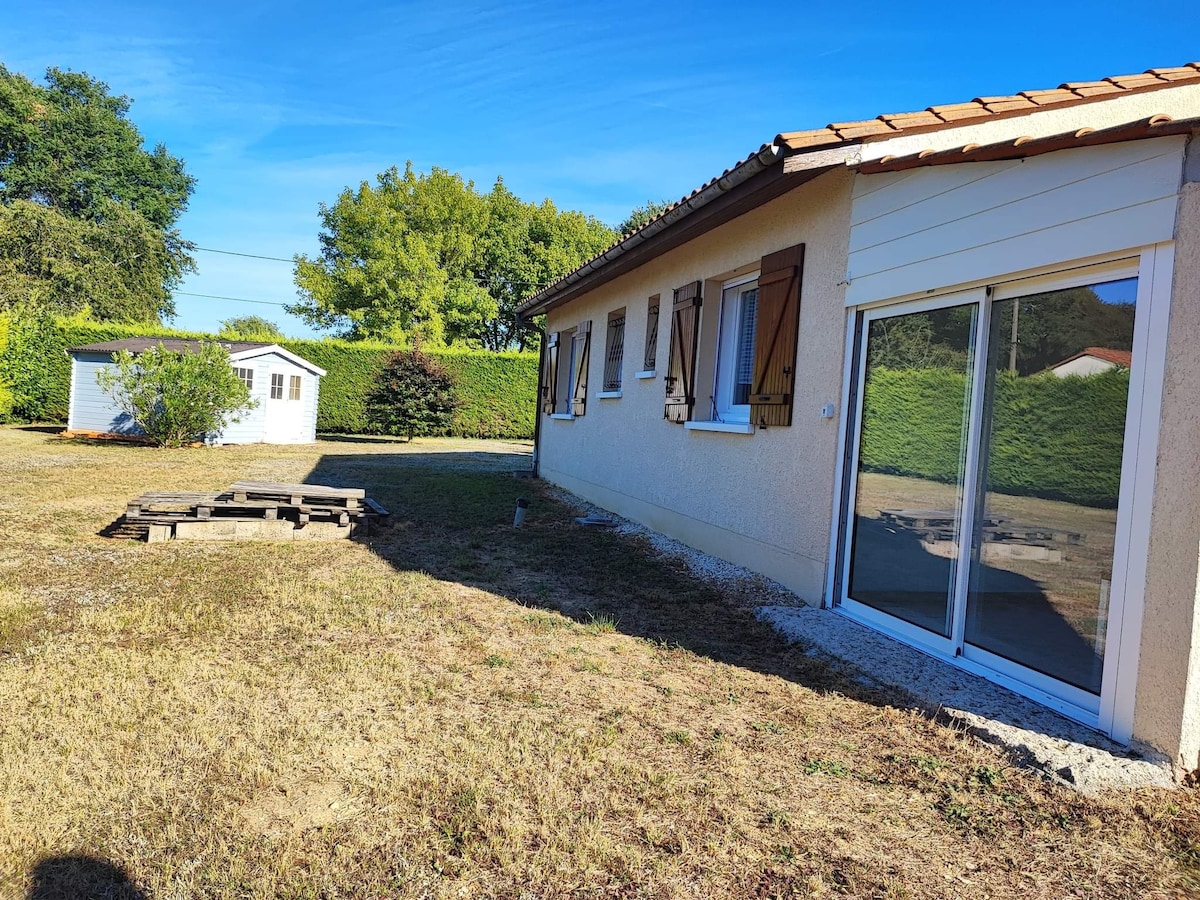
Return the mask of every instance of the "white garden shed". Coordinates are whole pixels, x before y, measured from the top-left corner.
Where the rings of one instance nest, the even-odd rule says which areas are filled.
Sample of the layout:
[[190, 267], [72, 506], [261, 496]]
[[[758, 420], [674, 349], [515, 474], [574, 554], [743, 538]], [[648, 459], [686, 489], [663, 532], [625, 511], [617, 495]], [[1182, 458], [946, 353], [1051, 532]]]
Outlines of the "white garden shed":
[[[257, 405], [243, 414], [240, 421], [230, 424], [218, 434], [207, 436], [212, 444], [239, 444], [258, 443], [285, 444], [308, 443], [315, 440], [320, 378], [326, 374], [325, 370], [276, 344], [260, 342], [221, 341], [229, 353], [230, 364], [248, 386]], [[72, 432], [93, 432], [106, 434], [137, 435], [140, 430], [99, 386], [96, 374], [113, 366], [113, 355], [122, 349], [137, 354], [160, 344], [167, 350], [186, 352], [198, 348], [200, 341], [171, 338], [138, 337], [73, 347], [67, 351], [72, 361], [68, 430]]]

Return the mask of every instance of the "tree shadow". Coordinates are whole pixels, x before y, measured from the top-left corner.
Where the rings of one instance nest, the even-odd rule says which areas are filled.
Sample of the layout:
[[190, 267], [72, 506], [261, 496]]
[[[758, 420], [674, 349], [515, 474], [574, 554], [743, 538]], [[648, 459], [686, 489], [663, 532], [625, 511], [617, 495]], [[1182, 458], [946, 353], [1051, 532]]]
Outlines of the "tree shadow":
[[42, 858], [35, 866], [31, 874], [27, 900], [147, 900], [147, 896], [122, 867], [98, 857], [72, 854]]

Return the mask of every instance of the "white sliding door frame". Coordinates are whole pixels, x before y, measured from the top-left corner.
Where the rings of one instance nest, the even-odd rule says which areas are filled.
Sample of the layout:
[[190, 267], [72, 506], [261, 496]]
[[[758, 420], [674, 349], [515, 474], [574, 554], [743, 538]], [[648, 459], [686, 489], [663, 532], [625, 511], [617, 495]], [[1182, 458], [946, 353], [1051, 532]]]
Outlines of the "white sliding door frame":
[[[995, 281], [989, 286], [942, 293], [926, 299], [876, 303], [848, 311], [838, 466], [824, 605], [963, 669], [982, 676], [1128, 744], [1131, 737], [1158, 438], [1173, 263], [1173, 244], [1166, 243], [1120, 254], [1104, 262], [1065, 263], [1049, 273]], [[1100, 695], [1092, 694], [966, 642], [965, 623], [978, 490], [991, 305], [997, 301], [1131, 277], [1138, 278], [1131, 376], [1127, 406], [1111, 592]], [[971, 363], [971, 390], [965, 469], [962, 488], [950, 637], [944, 637], [848, 597], [848, 592], [861, 436], [861, 420], [870, 324], [879, 319], [967, 304], [979, 304]]]

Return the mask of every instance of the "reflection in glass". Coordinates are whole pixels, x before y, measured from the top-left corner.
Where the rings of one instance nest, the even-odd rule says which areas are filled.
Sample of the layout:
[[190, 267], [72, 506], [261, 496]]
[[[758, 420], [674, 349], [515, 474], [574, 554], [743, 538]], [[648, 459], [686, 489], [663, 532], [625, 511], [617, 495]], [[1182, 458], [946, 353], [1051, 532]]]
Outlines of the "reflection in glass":
[[941, 635], [949, 636], [959, 534], [977, 308], [974, 304], [873, 320], [867, 332], [867, 364], [864, 377], [858, 470], [847, 596]]
[[980, 511], [973, 538], [965, 639], [969, 643], [1093, 693], [1100, 691], [1127, 405], [1137, 279], [1124, 280], [996, 302], [992, 308], [981, 448]]

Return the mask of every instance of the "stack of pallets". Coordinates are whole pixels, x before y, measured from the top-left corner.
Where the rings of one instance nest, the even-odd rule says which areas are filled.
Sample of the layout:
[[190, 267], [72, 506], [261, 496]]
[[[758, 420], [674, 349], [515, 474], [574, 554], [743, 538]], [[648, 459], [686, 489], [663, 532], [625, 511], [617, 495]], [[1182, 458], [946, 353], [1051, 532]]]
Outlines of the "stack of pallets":
[[[238, 481], [225, 492], [146, 492], [128, 503], [124, 519], [127, 524], [147, 527], [148, 540], [164, 540], [173, 537], [213, 538], [222, 536], [267, 537], [287, 539], [292, 531], [302, 529], [310, 523], [327, 523], [334, 528], [330, 537], [348, 537], [366, 533], [374, 527], [391, 525], [390, 511], [367, 496], [362, 488], [343, 488], [321, 485]], [[231, 523], [249, 523], [244, 527], [229, 527]]]

